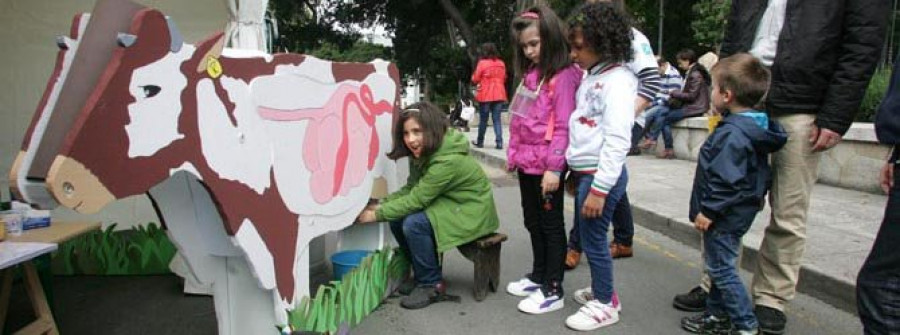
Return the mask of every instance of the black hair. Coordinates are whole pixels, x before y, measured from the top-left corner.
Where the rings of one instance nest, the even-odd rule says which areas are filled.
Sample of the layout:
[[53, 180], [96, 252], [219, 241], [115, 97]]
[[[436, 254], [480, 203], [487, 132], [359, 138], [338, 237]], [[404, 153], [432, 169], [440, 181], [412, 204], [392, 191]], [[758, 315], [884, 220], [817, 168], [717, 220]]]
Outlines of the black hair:
[[490, 42], [486, 42], [481, 45], [480, 50], [482, 59], [495, 59], [499, 58], [499, 53], [497, 48], [495, 44]]
[[615, 4], [608, 2], [600, 2], [596, 3], [587, 3], [580, 6], [569, 19], [570, 30], [569, 35], [570, 40], [574, 38], [574, 34], [578, 31], [582, 33], [584, 44], [600, 56], [601, 61], [610, 62], [630, 62], [633, 58], [632, 40], [633, 36], [630, 21], [625, 13], [618, 9]]
[[404, 124], [411, 119], [415, 120], [420, 126], [423, 132], [422, 151], [423, 157], [433, 154], [441, 145], [448, 128], [447, 120], [440, 109], [432, 103], [423, 101], [411, 105], [401, 111], [393, 131], [393, 146], [390, 152], [386, 153], [388, 158], [395, 160], [405, 157], [410, 156], [412, 153], [406, 145], [404, 139]]
[[567, 39], [566, 27], [553, 10], [545, 6], [541, 5], [526, 10], [520, 15], [512, 19], [510, 33], [513, 44], [516, 75], [521, 78], [533, 64], [525, 55], [521, 45], [519, 45], [519, 36], [524, 30], [537, 24], [540, 40], [540, 59], [537, 65], [540, 70], [542, 78], [550, 78], [558, 72], [571, 64]]
[[676, 59], [681, 60], [685, 60], [689, 62], [689, 64], [694, 64], [698, 62], [698, 58], [697, 54], [694, 50], [688, 48], [684, 49], [683, 49], [676, 54]]

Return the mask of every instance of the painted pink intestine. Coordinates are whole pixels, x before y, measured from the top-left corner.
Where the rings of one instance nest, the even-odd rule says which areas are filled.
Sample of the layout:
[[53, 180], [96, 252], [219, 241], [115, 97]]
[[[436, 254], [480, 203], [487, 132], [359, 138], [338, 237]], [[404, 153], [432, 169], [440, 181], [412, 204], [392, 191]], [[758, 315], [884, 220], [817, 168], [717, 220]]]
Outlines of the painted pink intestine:
[[260, 106], [258, 112], [265, 119], [277, 121], [292, 121], [309, 120], [303, 145], [303, 157], [306, 168], [311, 172], [310, 185], [313, 200], [323, 205], [339, 195], [347, 195], [350, 190], [362, 183], [367, 172], [373, 168], [379, 149], [378, 135], [375, 129], [375, 116], [391, 112], [392, 106], [389, 101], [382, 100], [376, 103], [368, 85], [340, 84], [331, 97], [322, 107], [288, 110]]

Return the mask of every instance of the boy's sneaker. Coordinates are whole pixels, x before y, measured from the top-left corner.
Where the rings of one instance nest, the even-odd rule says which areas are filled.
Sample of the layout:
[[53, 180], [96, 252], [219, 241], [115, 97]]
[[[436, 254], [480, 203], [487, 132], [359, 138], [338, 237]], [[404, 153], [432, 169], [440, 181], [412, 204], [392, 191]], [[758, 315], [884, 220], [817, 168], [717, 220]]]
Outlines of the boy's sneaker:
[[402, 282], [398, 288], [398, 293], [403, 296], [407, 296], [413, 291], [416, 286], [416, 284], [415, 279], [411, 276], [409, 276]]
[[712, 315], [707, 312], [700, 314], [682, 318], [681, 323], [681, 328], [691, 333], [702, 334], [720, 334], [725, 335], [730, 334], [732, 327], [730, 320], [726, 316], [717, 317]]
[[706, 308], [706, 301], [708, 293], [699, 286], [697, 286], [687, 293], [676, 295], [673, 301], [673, 306], [677, 309], [689, 312], [703, 312]]
[[564, 308], [564, 299], [558, 294], [551, 294], [545, 298], [543, 290], [538, 289], [521, 301], [518, 305], [518, 309], [524, 313], [533, 314], [542, 314], [558, 310]]
[[506, 289], [508, 293], [515, 296], [526, 297], [530, 295], [536, 291], [540, 289], [541, 285], [533, 282], [527, 276], [523, 278], [516, 281], [511, 282], [507, 285]]
[[[573, 296], [573, 300], [580, 304], [584, 305], [589, 301], [594, 300], [591, 287], [587, 287], [582, 289], [576, 290]], [[610, 304], [619, 312], [623, 311], [622, 310], [621, 304], [618, 296], [616, 292], [614, 292]]]
[[759, 323], [759, 329], [762, 333], [769, 334], [779, 335], [785, 332], [786, 319], [785, 315], [782, 311], [766, 306], [758, 305], [754, 307], [754, 312]]
[[596, 300], [591, 300], [584, 305], [574, 314], [568, 317], [565, 322], [568, 327], [580, 331], [588, 331], [611, 325], [619, 321], [619, 314], [617, 310], [609, 304], [603, 304]]
[[746, 330], [742, 330], [732, 329], [728, 335], [756, 335], [760, 334], [760, 333], [758, 329]]

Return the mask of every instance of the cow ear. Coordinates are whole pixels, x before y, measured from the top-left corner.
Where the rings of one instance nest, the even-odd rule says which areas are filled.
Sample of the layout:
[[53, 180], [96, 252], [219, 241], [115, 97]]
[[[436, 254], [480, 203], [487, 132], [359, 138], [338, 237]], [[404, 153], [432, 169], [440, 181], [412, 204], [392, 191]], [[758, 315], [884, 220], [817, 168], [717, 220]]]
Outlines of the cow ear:
[[197, 68], [197, 72], [200, 73], [207, 71], [208, 67], [208, 61], [216, 59], [221, 55], [224, 48], [225, 38], [224, 34], [219, 33], [218, 37], [212, 47], [208, 50], [199, 63]]

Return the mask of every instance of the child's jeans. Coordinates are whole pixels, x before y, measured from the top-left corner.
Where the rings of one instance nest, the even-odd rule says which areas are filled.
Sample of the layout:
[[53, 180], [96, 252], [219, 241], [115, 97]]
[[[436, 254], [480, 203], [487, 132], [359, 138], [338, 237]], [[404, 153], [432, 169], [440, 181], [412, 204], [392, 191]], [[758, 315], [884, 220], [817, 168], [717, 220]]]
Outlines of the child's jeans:
[[758, 328], [758, 323], [752, 308], [752, 302], [739, 276], [739, 271], [737, 265], [738, 253], [742, 245], [740, 240], [749, 228], [749, 222], [746, 229], [736, 231], [722, 230], [717, 230], [714, 222], [710, 229], [702, 235], [705, 249], [705, 265], [711, 280], [712, 284], [707, 300], [707, 311], [711, 314], [719, 316], [727, 314], [738, 330], [749, 330]]
[[424, 212], [418, 212], [405, 217], [400, 221], [390, 222], [390, 228], [401, 249], [411, 261], [416, 282], [420, 286], [425, 286], [437, 284], [442, 280], [441, 267], [438, 259], [435, 239], [433, 229], [429, 220]]
[[613, 277], [612, 260], [609, 250], [607, 234], [613, 215], [614, 210], [625, 192], [628, 178], [626, 169], [623, 165], [621, 176], [607, 195], [600, 218], [585, 219], [581, 214], [586, 199], [590, 191], [590, 187], [593, 180], [593, 174], [583, 174], [576, 172], [577, 186], [574, 212], [575, 210], [574, 220], [579, 227], [582, 246], [584, 252], [587, 256], [591, 274], [591, 286], [594, 298], [605, 304], [611, 303], [613, 291]]

